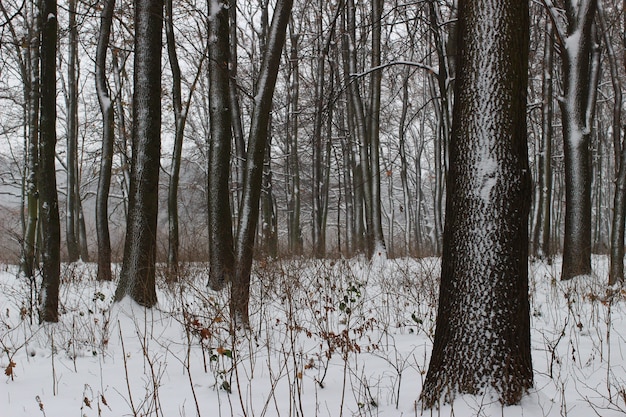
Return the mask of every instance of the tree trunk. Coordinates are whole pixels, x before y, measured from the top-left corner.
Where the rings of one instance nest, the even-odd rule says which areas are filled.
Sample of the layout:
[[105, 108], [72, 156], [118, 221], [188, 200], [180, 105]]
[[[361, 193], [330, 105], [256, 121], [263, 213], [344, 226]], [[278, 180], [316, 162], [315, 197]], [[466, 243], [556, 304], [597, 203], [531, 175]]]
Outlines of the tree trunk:
[[78, 64], [78, 33], [76, 19], [76, 0], [68, 0], [69, 24], [69, 44], [67, 92], [67, 160], [66, 165], [67, 169], [66, 220], [66, 237], [69, 262], [76, 262], [80, 256], [79, 248], [78, 211], [77, 201], [78, 197], [78, 160], [77, 156], [78, 138], [78, 78], [77, 74]]
[[[373, 241], [373, 256], [386, 258], [387, 254], [382, 225], [381, 200], [381, 188], [380, 157], [379, 157], [380, 145], [379, 135], [380, 129], [381, 84], [382, 76], [381, 70], [376, 70], [371, 72], [370, 79], [370, 104], [369, 108], [370, 116], [368, 125], [369, 141], [369, 161], [371, 178], [368, 182], [371, 188], [371, 201]], [[383, 0], [372, 0], [372, 48], [371, 67], [376, 68], [380, 66], [381, 62], [381, 31], [383, 4]]]
[[160, 164], [161, 120], [161, 35], [163, 24], [163, 0], [135, 0], [135, 38], [132, 157], [127, 227], [123, 263], [119, 282], [114, 298], [119, 302], [126, 294], [143, 307], [153, 307], [156, 303], [155, 273], [158, 203], [158, 185]]
[[350, 102], [349, 108], [353, 118], [353, 135], [359, 146], [359, 162], [357, 166], [360, 171], [355, 179], [359, 185], [357, 195], [362, 199], [364, 216], [364, 228], [363, 232], [364, 248], [370, 257], [374, 252], [374, 242], [371, 177], [369, 137], [367, 133], [367, 126], [365, 118], [363, 102], [359, 88], [359, 79], [352, 75], [357, 74], [356, 37], [356, 27], [355, 4], [354, 0], [347, 0], [345, 21], [346, 29], [344, 37], [346, 44], [344, 48], [346, 56], [345, 60], [346, 72], [351, 78], [349, 82], [348, 91]]
[[43, 18], [41, 36], [41, 90], [39, 160], [39, 174], [38, 178], [42, 242], [43, 275], [40, 318], [46, 322], [58, 322], [58, 304], [60, 277], [60, 225], [55, 163], [56, 133], [56, 77], [57, 25], [58, 25], [56, 0], [43, 0], [41, 14]]
[[291, 14], [293, 0], [278, 0], [274, 10], [274, 14], [268, 36], [268, 41], [258, 79], [250, 130], [240, 216], [235, 249], [236, 269], [235, 277], [232, 285], [231, 302], [231, 312], [235, 325], [247, 326], [249, 322], [248, 310], [250, 285], [250, 276], [253, 257], [254, 243], [258, 220], [263, 164], [268, 136], [268, 127], [273, 96], [282, 50], [286, 35], [286, 30]]
[[95, 69], [96, 89], [103, 121], [102, 153], [100, 163], [100, 174], [98, 184], [96, 200], [96, 224], [98, 255], [98, 263], [97, 280], [112, 281], [111, 266], [111, 249], [108, 213], [108, 205], [112, 171], [112, 166], [114, 151], [114, 111], [107, 85], [106, 74], [106, 58], [109, 45], [115, 0], [105, 0], [101, 14], [101, 20], [96, 53], [96, 64]]
[[302, 254], [303, 245], [300, 221], [301, 202], [300, 197], [300, 172], [298, 152], [299, 104], [299, 86], [300, 79], [298, 49], [299, 35], [293, 29], [293, 23], [290, 27], [289, 83], [291, 84], [287, 90], [287, 133], [286, 137], [287, 153], [287, 159], [286, 163], [287, 175], [288, 211], [289, 215], [288, 228], [288, 235], [289, 249], [292, 254], [298, 255]]
[[596, 7], [596, 0], [585, 0], [581, 2], [568, 0], [566, 6], [568, 25], [562, 57], [564, 80], [564, 99], [561, 105], [563, 120], [566, 200], [562, 279], [567, 280], [580, 275], [591, 274], [591, 191], [592, 171], [590, 157], [590, 144], [595, 91], [597, 85], [592, 83], [593, 47], [592, 42], [593, 24]]
[[457, 394], [482, 395], [494, 390], [503, 405], [517, 404], [533, 383], [530, 343], [530, 325], [528, 291], [528, 217], [530, 208], [531, 182], [528, 164], [526, 128], [526, 104], [529, 28], [529, 3], [512, 0], [479, 0], [459, 3], [459, 52], [448, 178], [440, 293], [433, 352], [421, 396], [423, 407], [432, 408], [442, 402], [452, 402]]
[[554, 28], [551, 22], [547, 21], [544, 48], [542, 90], [542, 123], [541, 148], [539, 162], [539, 181], [540, 195], [539, 206], [540, 228], [538, 236], [538, 256], [543, 259], [549, 259], [552, 255], [552, 249], [550, 245], [551, 233], [552, 181], [552, 146], [553, 102], [553, 85], [552, 81], [553, 71], [553, 44]]
[[[607, 19], [603, 8], [599, 2], [599, 21], [601, 30], [604, 35], [612, 82], [615, 95], [613, 111], [613, 139], [616, 169], [616, 179], [611, 232], [611, 244], [609, 278], [609, 285], [624, 282], [624, 242], [626, 211], [626, 147], [622, 145], [621, 134], [622, 127], [621, 122], [622, 94], [616, 55], [609, 38], [605, 23]], [[626, 13], [623, 24], [626, 29]], [[623, 64], [626, 68], [626, 56]], [[626, 47], [626, 37], [623, 41]], [[626, 0], [623, 1], [626, 7]]]
[[27, 215], [20, 265], [20, 269], [24, 275], [30, 278], [34, 277], [35, 254], [39, 211], [39, 197], [37, 180], [39, 165], [39, 134], [40, 122], [39, 118], [40, 82], [39, 76], [40, 64], [40, 51], [41, 21], [38, 6], [33, 3], [28, 3], [27, 15], [31, 19], [28, 36], [28, 62], [24, 62], [28, 67], [28, 77], [29, 82], [27, 94], [28, 104], [28, 143], [26, 147], [26, 180], [25, 184]]
[[234, 260], [233, 237], [229, 196], [230, 163], [231, 147], [231, 122], [229, 78], [229, 24], [228, 5], [226, 1], [211, 2], [209, 13], [209, 72], [210, 106], [210, 124], [211, 136], [209, 144], [208, 187], [209, 243], [210, 258], [209, 263], [210, 267], [209, 286], [216, 291], [223, 288], [225, 284], [232, 281], [234, 270]]

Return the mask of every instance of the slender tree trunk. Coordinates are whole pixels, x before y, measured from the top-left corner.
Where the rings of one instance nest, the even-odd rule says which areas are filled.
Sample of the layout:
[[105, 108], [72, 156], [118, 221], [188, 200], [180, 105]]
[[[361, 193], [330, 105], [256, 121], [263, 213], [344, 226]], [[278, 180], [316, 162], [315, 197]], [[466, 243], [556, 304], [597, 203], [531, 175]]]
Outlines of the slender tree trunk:
[[100, 172], [96, 200], [96, 224], [98, 255], [97, 265], [98, 263], [97, 280], [112, 281], [111, 266], [111, 249], [108, 210], [108, 205], [112, 171], [115, 138], [114, 129], [114, 111], [106, 80], [106, 58], [109, 45], [115, 0], [104, 0], [101, 16], [100, 30], [96, 52], [96, 65], [95, 70], [96, 88], [103, 121], [102, 153], [100, 163]]
[[78, 185], [78, 154], [77, 150], [78, 144], [78, 77], [77, 73], [78, 65], [78, 32], [76, 20], [76, 0], [68, 0], [69, 26], [69, 44], [67, 92], [68, 93], [67, 102], [67, 160], [66, 164], [67, 170], [67, 192], [66, 197], [67, 201], [66, 214], [66, 237], [68, 253], [68, 262], [76, 262], [80, 258], [79, 245], [79, 232], [77, 228], [78, 222], [78, 206], [77, 201], [78, 197], [77, 193]]
[[155, 273], [157, 226], [159, 171], [160, 167], [161, 121], [161, 44], [163, 21], [163, 0], [135, 0], [135, 38], [132, 157], [128, 215], [124, 256], [120, 279], [115, 295], [116, 301], [120, 301], [126, 294], [143, 307], [153, 307], [156, 303]]
[[232, 286], [231, 301], [231, 312], [235, 325], [247, 326], [249, 322], [248, 310], [250, 285], [250, 276], [253, 257], [254, 243], [258, 220], [262, 175], [263, 162], [268, 136], [268, 128], [273, 96], [282, 50], [286, 35], [286, 30], [291, 14], [293, 0], [278, 0], [274, 10], [274, 14], [268, 35], [268, 41], [258, 79], [249, 137], [241, 209], [242, 216], [240, 217], [235, 248], [235, 258], [236, 272]]
[[300, 172], [298, 152], [299, 104], [299, 93], [300, 79], [298, 50], [299, 44], [299, 34], [295, 33], [292, 23], [290, 25], [289, 81], [290, 85], [287, 91], [287, 119], [287, 136], [286, 140], [287, 148], [287, 159], [286, 163], [288, 187], [288, 196], [289, 228], [288, 232], [289, 248], [291, 253], [297, 255], [302, 254], [303, 245], [300, 221], [301, 204], [300, 195]]
[[[611, 76], [611, 80], [615, 94], [613, 113], [613, 141], [616, 169], [615, 191], [613, 209], [613, 215], [611, 231], [611, 245], [609, 279], [609, 285], [624, 282], [624, 242], [626, 211], [626, 147], [622, 145], [621, 132], [622, 128], [621, 123], [622, 92], [618, 69], [617, 59], [606, 29], [606, 16], [601, 3], [598, 4], [599, 19], [601, 31], [604, 35]], [[626, 28], [626, 14], [624, 14], [623, 28]], [[623, 64], [626, 68], [626, 55]], [[623, 41], [626, 48], [626, 37]], [[626, 0], [624, 0], [624, 6], [626, 6]]]
[[34, 2], [28, 2], [27, 7], [27, 15], [30, 20], [28, 40], [28, 66], [28, 78], [29, 82], [28, 95], [28, 143], [26, 147], [26, 181], [25, 185], [27, 214], [20, 265], [20, 269], [24, 275], [30, 278], [34, 277], [35, 254], [39, 211], [39, 197], [37, 180], [39, 165], [39, 132], [40, 124], [39, 120], [40, 80], [40, 50], [41, 22], [38, 7]]
[[43, 322], [58, 322], [58, 304], [60, 277], [60, 225], [55, 162], [56, 138], [56, 63], [57, 41], [57, 5], [56, 0], [43, 0], [41, 13], [43, 17], [41, 37], [41, 101], [40, 114], [39, 175], [38, 180], [42, 239], [43, 278], [41, 296], [41, 306], [40, 317]]
[[[387, 258], [385, 242], [382, 225], [381, 202], [381, 186], [380, 159], [379, 155], [380, 147], [380, 120], [381, 88], [382, 72], [378, 70], [371, 72], [370, 87], [370, 117], [368, 126], [369, 140], [369, 147], [371, 179], [369, 183], [371, 187], [371, 194], [373, 239], [374, 251], [372, 255]], [[372, 68], [380, 67], [381, 62], [381, 31], [383, 4], [383, 0], [372, 0], [372, 53], [371, 64]]]
[[528, 217], [530, 209], [531, 180], [528, 163], [526, 123], [526, 101], [529, 33], [529, 3], [515, 0], [478, 0], [459, 3], [459, 52], [450, 154], [450, 169], [448, 176], [440, 294], [433, 351], [421, 396], [424, 408], [436, 407], [441, 402], [452, 402], [457, 394], [482, 395], [493, 390], [504, 405], [518, 404], [533, 382], [530, 342], [530, 322], [528, 292]]
[[566, 280], [581, 275], [591, 274], [591, 191], [592, 171], [590, 157], [590, 144], [595, 91], [597, 84], [592, 84], [593, 48], [593, 24], [596, 7], [596, 0], [584, 0], [580, 2], [573, 0], [567, 0], [566, 7], [568, 22], [564, 51], [562, 55], [564, 80], [564, 99], [560, 106], [563, 117], [566, 203], [562, 279]]
[[[322, 218], [323, 214], [322, 203], [322, 180], [323, 172], [322, 168], [323, 150], [322, 130], [323, 126], [324, 97], [325, 71], [325, 62], [328, 51], [324, 46], [324, 40], [322, 36], [318, 37], [317, 50], [315, 88], [315, 117], [313, 129], [313, 145], [312, 150], [313, 154], [312, 161], [313, 165], [312, 170], [312, 215], [313, 219], [312, 230], [312, 235], [313, 253], [316, 258], [323, 258], [325, 255], [325, 242], [322, 236]], [[322, 34], [322, 5], [320, 1], [317, 13], [317, 21], [316, 25], [318, 33]]]
[[[237, 56], [238, 52], [237, 43], [237, 0], [229, 0], [229, 27], [230, 49], [230, 64], [229, 62], [230, 76], [229, 90], [230, 98], [231, 122], [232, 135], [234, 139], [235, 157], [236, 203], [241, 200], [240, 196], [243, 185], [246, 154], [244, 135], [238, 90], [238, 63]], [[236, 217], [240, 214], [235, 212]], [[234, 205], [238, 209], [237, 204]]]
[[231, 143], [232, 139], [231, 132], [232, 113], [229, 108], [231, 103], [228, 66], [229, 60], [229, 15], [226, 1], [219, 1], [210, 3], [209, 16], [209, 74], [211, 138], [209, 144], [208, 188], [208, 198], [210, 267], [209, 286], [216, 291], [223, 288], [225, 284], [232, 281], [234, 272], [234, 252], [229, 193]]
[[[358, 181], [360, 194], [362, 196], [364, 209], [364, 245], [367, 252], [368, 256], [372, 255], [374, 250], [373, 209], [373, 203], [371, 182], [370, 153], [369, 136], [367, 130], [367, 123], [365, 118], [363, 101], [359, 87], [359, 79], [355, 77], [350, 78], [348, 92], [351, 102], [350, 107], [352, 111], [354, 119], [353, 125], [354, 129], [353, 133], [359, 145], [359, 162], [357, 166], [360, 169]], [[345, 22], [346, 26], [345, 39], [347, 44], [344, 48], [346, 51], [347, 74], [357, 74], [356, 37], [356, 9], [354, 0], [347, 0], [346, 9], [346, 18]]]

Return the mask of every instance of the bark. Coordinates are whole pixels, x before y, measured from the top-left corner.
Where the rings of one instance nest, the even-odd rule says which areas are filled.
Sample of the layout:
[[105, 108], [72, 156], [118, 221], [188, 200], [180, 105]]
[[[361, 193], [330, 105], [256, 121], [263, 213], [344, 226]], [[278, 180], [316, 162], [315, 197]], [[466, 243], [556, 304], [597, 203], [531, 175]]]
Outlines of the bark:
[[56, 143], [56, 90], [57, 16], [57, 5], [56, 0], [43, 0], [41, 4], [42, 27], [41, 34], [41, 89], [39, 163], [38, 178], [42, 243], [41, 247], [43, 264], [42, 269], [43, 277], [41, 295], [41, 306], [40, 317], [43, 322], [58, 322], [58, 304], [60, 277], [60, 224], [56, 177], [55, 157]]
[[354, 0], [347, 0], [345, 24], [346, 28], [344, 36], [346, 43], [344, 47], [346, 54], [345, 62], [346, 73], [351, 75], [348, 87], [348, 94], [351, 102], [349, 108], [353, 116], [352, 132], [359, 146], [359, 162], [357, 166], [360, 170], [357, 180], [359, 185], [358, 194], [362, 199], [364, 215], [364, 248], [370, 257], [374, 252], [374, 242], [372, 197], [369, 138], [364, 111], [364, 106], [359, 87], [359, 78], [351, 76], [358, 73], [356, 50], [356, 19], [355, 15], [356, 9]]
[[150, 307], [156, 305], [155, 272], [158, 201], [158, 185], [160, 164], [161, 120], [161, 37], [163, 22], [163, 0], [136, 0], [135, 5], [135, 37], [132, 156], [128, 215], [124, 256], [120, 279], [115, 296], [116, 302], [128, 295], [141, 306]]
[[437, 118], [437, 129], [435, 137], [434, 163], [435, 174], [433, 214], [434, 218], [434, 233], [435, 253], [439, 254], [441, 250], [443, 229], [443, 209], [442, 211], [446, 165], [446, 149], [450, 139], [450, 113], [451, 103], [450, 94], [453, 83], [454, 74], [453, 63], [456, 48], [454, 37], [455, 32], [453, 24], [448, 37], [442, 30], [443, 24], [440, 10], [434, 0], [429, 0], [429, 21], [439, 65], [437, 74], [432, 75], [437, 84], [438, 92], [433, 91], [433, 96], [439, 99], [433, 104]]
[[240, 216], [235, 249], [236, 271], [232, 286], [231, 301], [231, 314], [236, 325], [247, 326], [249, 322], [248, 307], [249, 303], [250, 277], [253, 256], [254, 244], [258, 220], [262, 175], [263, 162], [268, 136], [268, 127], [273, 96], [282, 50], [286, 35], [286, 30], [290, 17], [293, 0], [277, 0], [268, 36], [268, 41], [258, 79], [250, 130]]
[[67, 176], [66, 238], [69, 262], [76, 262], [80, 256], [79, 246], [78, 205], [79, 196], [78, 191], [78, 91], [78, 32], [76, 18], [76, 0], [68, 0], [69, 24], [69, 44], [67, 92], [67, 148], [66, 161]]
[[595, 105], [595, 92], [597, 84], [593, 83], [593, 74], [592, 67], [594, 63], [592, 38], [594, 17], [596, 8], [596, 0], [585, 0], [581, 2], [568, 0], [566, 6], [568, 24], [566, 33], [563, 37], [565, 44], [562, 56], [564, 80], [564, 97], [561, 107], [563, 118], [566, 201], [562, 279], [567, 280], [580, 275], [591, 274], [591, 191], [592, 171], [590, 157], [590, 146], [593, 110]]
[[299, 43], [299, 34], [293, 32], [293, 23], [290, 27], [289, 81], [290, 85], [287, 91], [287, 133], [286, 137], [287, 153], [286, 170], [287, 168], [288, 200], [288, 233], [289, 249], [292, 254], [301, 255], [303, 245], [300, 221], [301, 204], [300, 193], [300, 172], [298, 152], [299, 104], [299, 85], [300, 80], [298, 51]]
[[[381, 87], [382, 74], [381, 70], [371, 71], [370, 80], [370, 103], [369, 107], [370, 117], [368, 126], [369, 140], [369, 162], [371, 174], [371, 180], [368, 182], [371, 188], [372, 235], [374, 251], [372, 255], [386, 257], [386, 248], [382, 225], [381, 202], [381, 186], [380, 159], [379, 155], [380, 145], [380, 121]], [[383, 4], [383, 0], [372, 0], [372, 49], [371, 68], [378, 68], [381, 63], [381, 31]]]
[[237, 0], [229, 0], [229, 17], [230, 59], [229, 63], [230, 75], [229, 91], [230, 95], [231, 127], [235, 145], [236, 201], [240, 201], [240, 195], [243, 183], [245, 162], [246, 157], [245, 152], [245, 144], [237, 82], [238, 76], [238, 64], [237, 55], [238, 51], [237, 42]]
[[528, 224], [531, 190], [526, 131], [526, 101], [529, 29], [528, 3], [514, 0], [479, 0], [459, 3], [459, 51], [447, 190], [440, 294], [433, 351], [421, 398], [424, 408], [431, 408], [442, 402], [452, 402], [457, 394], [487, 395], [494, 393], [503, 405], [517, 404], [533, 383], [530, 343], [530, 327], [528, 289]]
[[100, 172], [96, 200], [96, 224], [98, 255], [97, 263], [98, 267], [97, 274], [97, 280], [112, 281], [111, 266], [111, 249], [108, 213], [108, 204], [111, 181], [115, 134], [114, 129], [114, 113], [113, 104], [108, 89], [106, 75], [106, 58], [109, 45], [115, 0], [104, 0], [101, 16], [100, 28], [96, 53], [96, 64], [95, 69], [96, 89], [102, 117], [102, 127], [103, 131], [100, 166]]
[[211, 136], [209, 144], [208, 188], [208, 199], [210, 267], [209, 286], [216, 291], [222, 289], [226, 283], [231, 282], [234, 271], [234, 253], [232, 225], [229, 198], [229, 191], [231, 144], [231, 123], [229, 77], [228, 65], [229, 61], [229, 15], [226, 1], [218, 1], [211, 4], [209, 12], [209, 57], [210, 125]]
[[28, 47], [27, 62], [24, 63], [28, 72], [26, 77], [29, 81], [25, 84], [28, 107], [28, 134], [25, 157], [26, 161], [26, 177], [25, 186], [27, 213], [20, 265], [20, 269], [24, 275], [30, 278], [34, 278], [34, 272], [36, 240], [39, 211], [39, 197], [37, 180], [39, 163], [39, 131], [40, 123], [39, 119], [40, 81], [39, 75], [40, 63], [40, 46], [41, 24], [40, 16], [35, 3], [29, 3], [27, 11], [30, 21], [28, 36]]
[[[603, 8], [599, 2], [599, 19], [601, 30], [604, 35], [611, 76], [611, 80], [615, 94], [613, 113], [613, 139], [616, 167], [617, 171], [616, 175], [612, 225], [611, 230], [611, 244], [609, 278], [609, 285], [613, 285], [624, 281], [624, 243], [626, 212], [626, 147], [622, 146], [621, 132], [622, 128], [621, 121], [622, 94], [616, 55], [609, 38], [605, 23], [607, 19]], [[624, 27], [626, 27], [626, 15], [624, 15]], [[626, 38], [622, 40], [626, 46]], [[626, 68], [626, 58], [623, 63]]]
[[544, 45], [544, 71], [542, 85], [542, 145], [540, 161], [540, 209], [541, 225], [539, 237], [538, 253], [541, 258], [550, 258], [553, 252], [550, 244], [551, 230], [552, 188], [552, 155], [553, 85], [552, 81], [553, 71], [553, 55], [554, 51], [553, 44], [554, 29], [552, 23], [547, 23], [546, 32], [546, 37]]

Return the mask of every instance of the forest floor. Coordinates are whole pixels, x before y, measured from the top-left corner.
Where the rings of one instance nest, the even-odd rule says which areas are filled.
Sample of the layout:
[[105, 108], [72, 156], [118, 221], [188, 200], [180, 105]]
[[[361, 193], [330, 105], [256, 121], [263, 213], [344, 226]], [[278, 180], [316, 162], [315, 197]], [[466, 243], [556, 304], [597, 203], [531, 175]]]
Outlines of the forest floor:
[[227, 294], [207, 290], [207, 265], [186, 265], [180, 283], [166, 285], [163, 273], [159, 277], [159, 306], [148, 311], [126, 300], [113, 305], [114, 283], [96, 282], [94, 264], [63, 265], [60, 323], [39, 325], [31, 313], [36, 296], [28, 280], [18, 277], [14, 266], [0, 265], [0, 404], [0, 417], [135, 416], [241, 416], [250, 417], [273, 416], [544, 416], [623, 416], [626, 412], [626, 290], [606, 287], [607, 257], [593, 257], [595, 275], [559, 283], [560, 264], [530, 263], [532, 342], [535, 387], [518, 406], [504, 408], [489, 396], [463, 396], [437, 410], [422, 410], [418, 400], [430, 357], [436, 312], [439, 268], [439, 259], [403, 259], [368, 262], [362, 259], [330, 261], [294, 260], [257, 263], [254, 268], [250, 331], [229, 332]]

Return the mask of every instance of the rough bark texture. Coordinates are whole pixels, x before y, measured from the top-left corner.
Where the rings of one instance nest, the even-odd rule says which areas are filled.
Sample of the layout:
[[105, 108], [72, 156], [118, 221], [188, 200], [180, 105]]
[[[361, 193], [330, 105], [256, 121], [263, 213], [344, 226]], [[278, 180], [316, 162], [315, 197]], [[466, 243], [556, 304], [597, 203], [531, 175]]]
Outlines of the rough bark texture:
[[56, 140], [56, 75], [57, 5], [56, 0], [43, 0], [41, 14], [43, 18], [42, 22], [41, 55], [41, 106], [40, 121], [39, 174], [38, 178], [42, 243], [42, 265], [43, 278], [41, 294], [41, 306], [40, 317], [42, 321], [51, 322], [58, 322], [58, 304], [60, 273], [60, 225], [56, 178], [55, 156]]
[[135, 56], [134, 60], [133, 133], [132, 156], [128, 216], [123, 263], [118, 287], [114, 298], [118, 301], [128, 295], [141, 306], [152, 307], [157, 301], [155, 286], [155, 272], [159, 171], [160, 165], [161, 89], [161, 36], [163, 21], [163, 0], [136, 0], [135, 5]]
[[216, 291], [223, 288], [225, 284], [231, 281], [234, 270], [234, 256], [231, 214], [229, 199], [229, 183], [231, 147], [231, 119], [229, 79], [229, 18], [227, 4], [224, 0], [212, 3], [217, 10], [210, 8], [209, 13], [209, 51], [210, 127], [211, 137], [209, 143], [208, 189], [208, 211], [210, 263], [209, 286]]
[[440, 403], [453, 401], [455, 394], [493, 395], [504, 404], [517, 404], [533, 383], [530, 344], [530, 329], [528, 287], [528, 220], [531, 192], [525, 120], [529, 30], [528, 3], [515, 0], [478, 0], [459, 3], [459, 54], [447, 192], [440, 294], [433, 351], [421, 398], [424, 408], [430, 408]]
[[236, 325], [247, 325], [249, 321], [248, 311], [250, 284], [250, 278], [255, 238], [258, 220], [263, 164], [268, 136], [268, 126], [274, 90], [276, 82], [281, 55], [286, 35], [286, 30], [291, 14], [293, 0], [278, 0], [274, 10], [274, 14], [268, 35], [268, 41], [260, 71], [257, 84], [257, 91], [250, 129], [244, 181], [244, 187], [240, 211], [241, 215], [237, 233], [236, 248], [236, 273], [232, 286], [231, 303], [232, 315]]
[[112, 279], [111, 270], [111, 249], [108, 216], [108, 206], [113, 156], [114, 134], [114, 115], [113, 106], [108, 89], [106, 79], [106, 59], [110, 36], [115, 0], [105, 0], [101, 14], [101, 21], [96, 54], [96, 65], [95, 69], [96, 89], [103, 120], [102, 154], [100, 164], [100, 172], [96, 200], [96, 224], [98, 251], [98, 264], [97, 279], [108, 281]]

